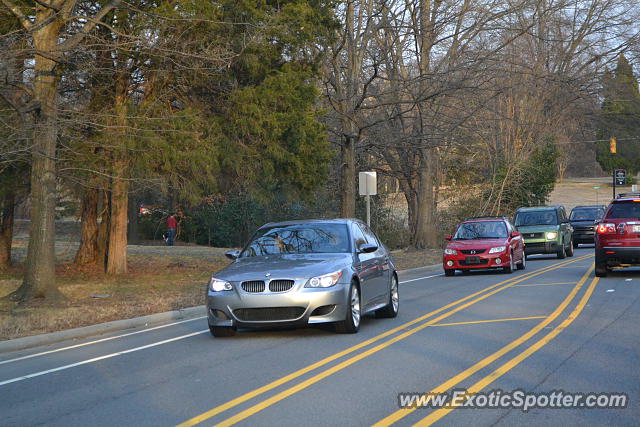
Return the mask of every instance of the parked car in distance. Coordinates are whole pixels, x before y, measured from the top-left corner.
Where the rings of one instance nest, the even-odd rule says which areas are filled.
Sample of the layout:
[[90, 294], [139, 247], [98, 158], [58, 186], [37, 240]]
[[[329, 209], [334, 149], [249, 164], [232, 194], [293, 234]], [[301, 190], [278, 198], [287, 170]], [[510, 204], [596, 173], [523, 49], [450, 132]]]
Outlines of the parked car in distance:
[[520, 234], [506, 217], [475, 217], [467, 219], [460, 224], [453, 236], [445, 236], [449, 242], [443, 252], [443, 268], [446, 276], [454, 276], [456, 269], [465, 272], [475, 269], [498, 268], [510, 273], [517, 268], [524, 269], [526, 265], [523, 240]]
[[558, 258], [564, 258], [567, 256], [573, 256], [572, 228], [563, 206], [539, 206], [537, 207], [525, 207], [517, 209], [514, 222], [518, 230], [522, 235], [525, 245], [525, 252], [527, 255], [534, 254], [556, 254]]
[[254, 328], [333, 323], [339, 333], [356, 333], [359, 329], [362, 315], [373, 311], [379, 317], [396, 317], [399, 307], [398, 276], [388, 250], [366, 224], [354, 219], [292, 221], [266, 224], [259, 229], [241, 251], [229, 251], [226, 255], [235, 261], [210, 279], [207, 289], [208, 324], [213, 336], [231, 336], [240, 327]]
[[593, 244], [595, 241], [595, 232], [596, 224], [600, 221], [604, 214], [607, 206], [601, 205], [592, 205], [590, 206], [577, 206], [572, 209], [569, 217], [570, 223], [573, 229], [573, 247], [577, 248], [579, 244]]
[[595, 274], [599, 277], [605, 277], [612, 268], [635, 266], [640, 265], [640, 194], [622, 194], [610, 203], [603, 218], [597, 227], [595, 242]]

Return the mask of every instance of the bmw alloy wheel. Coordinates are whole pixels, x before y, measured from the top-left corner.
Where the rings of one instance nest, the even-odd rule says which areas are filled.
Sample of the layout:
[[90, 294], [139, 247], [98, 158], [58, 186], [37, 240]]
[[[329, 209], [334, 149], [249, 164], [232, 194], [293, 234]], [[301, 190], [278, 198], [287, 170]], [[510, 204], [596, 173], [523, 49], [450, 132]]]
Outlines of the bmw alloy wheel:
[[350, 308], [351, 306], [351, 312], [353, 324], [354, 328], [358, 328], [360, 321], [360, 302], [358, 288], [354, 287], [352, 290]]
[[392, 279], [391, 297], [391, 301], [394, 314], [398, 312], [399, 305], [399, 301], [398, 282], [394, 275]]
[[389, 290], [389, 297], [388, 304], [383, 307], [375, 311], [376, 317], [385, 318], [393, 318], [397, 316], [399, 308], [399, 296], [398, 281], [395, 275], [392, 275]]

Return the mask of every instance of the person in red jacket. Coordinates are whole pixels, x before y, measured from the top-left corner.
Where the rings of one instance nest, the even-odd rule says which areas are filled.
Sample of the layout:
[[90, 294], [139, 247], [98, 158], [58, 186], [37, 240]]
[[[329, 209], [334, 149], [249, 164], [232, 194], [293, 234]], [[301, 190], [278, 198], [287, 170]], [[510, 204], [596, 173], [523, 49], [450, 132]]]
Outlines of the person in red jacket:
[[167, 219], [166, 223], [167, 227], [167, 245], [169, 246], [173, 246], [177, 228], [177, 222], [176, 218], [175, 213], [172, 213]]

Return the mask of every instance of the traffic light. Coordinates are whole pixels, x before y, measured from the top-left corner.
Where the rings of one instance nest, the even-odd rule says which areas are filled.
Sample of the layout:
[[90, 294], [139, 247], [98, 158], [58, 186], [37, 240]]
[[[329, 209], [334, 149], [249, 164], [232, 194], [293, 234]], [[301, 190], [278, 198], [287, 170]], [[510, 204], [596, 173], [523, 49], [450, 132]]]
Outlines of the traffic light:
[[610, 153], [614, 154], [617, 153], [617, 141], [615, 137], [611, 137], [610, 140]]

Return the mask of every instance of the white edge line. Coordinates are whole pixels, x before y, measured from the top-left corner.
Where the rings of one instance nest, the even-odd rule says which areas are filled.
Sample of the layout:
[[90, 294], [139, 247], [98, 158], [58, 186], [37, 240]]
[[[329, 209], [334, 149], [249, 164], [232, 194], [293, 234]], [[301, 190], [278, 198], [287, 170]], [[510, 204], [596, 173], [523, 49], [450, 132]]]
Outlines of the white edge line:
[[142, 346], [126, 350], [97, 357], [47, 370], [10, 379], [0, 382], [0, 386], [1, 386], [52, 373], [87, 364], [122, 355], [146, 349], [167, 343], [209, 332], [208, 328], [207, 330], [200, 331], [180, 336], [165, 340]]
[[445, 273], [442, 273], [438, 274], [429, 276], [421, 277], [413, 279], [402, 281], [399, 282], [399, 284], [407, 283], [420, 280], [436, 277], [445, 275], [443, 274]]
[[[70, 350], [90, 345], [108, 341], [151, 331], [176, 325], [183, 323], [206, 318], [206, 315], [194, 318], [180, 321], [154, 327], [143, 330], [95, 340], [75, 345], [60, 348], [23, 356], [11, 359], [0, 361], [0, 365], [6, 364], [19, 361], [54, 353], [62, 351]], [[398, 282], [401, 284], [426, 279], [444, 275], [441, 273], [439, 274], [422, 277]]]
[[[208, 329], [176, 337], [134, 348], [97, 357], [47, 370], [34, 373], [0, 382], [1, 386], [52, 373], [87, 364], [126, 354], [150, 348], [208, 332]], [[102, 339], [54, 350], [33, 355], [25, 356], [23, 358], [35, 357], [37, 355], [51, 353], [57, 351], [61, 351], [65, 349], [73, 348], [94, 343], [145, 332], [177, 324], [204, 318], [204, 317], [194, 318], [146, 329], [142, 331], [138, 331], [113, 337], [109, 337]], [[445, 273], [441, 273], [435, 275], [427, 276], [399, 282], [400, 283], [405, 283], [441, 276]], [[7, 363], [12, 360], [9, 360], [1, 363]]]
[[125, 337], [148, 332], [192, 321], [206, 318], [206, 315], [194, 318], [175, 322], [141, 330], [124, 334], [104, 338], [87, 342], [65, 347], [50, 350], [38, 353], [23, 356], [11, 359], [0, 361], [0, 365], [23, 360], [45, 355], [62, 351], [69, 350], [89, 345], [103, 342]]
[[[48, 374], [87, 364], [118, 356], [142, 350], [208, 332], [208, 329], [202, 331], [196, 332], [138, 347], [113, 353], [47, 370], [34, 373], [0, 382], [1, 386]], [[146, 329], [144, 330], [101, 339], [48, 351], [20, 357], [0, 362], [0, 364], [4, 364], [61, 351], [68, 350], [97, 343], [160, 329], [178, 324], [201, 319], [207, 316], [194, 318]], [[406, 283], [440, 276], [444, 275], [441, 273], [435, 275], [427, 276], [400, 282], [398, 283]]]

